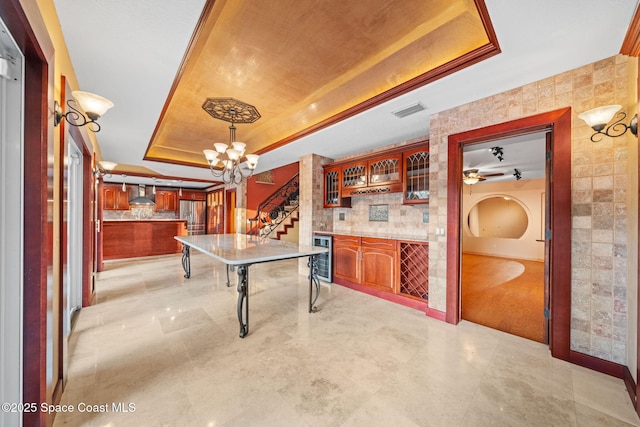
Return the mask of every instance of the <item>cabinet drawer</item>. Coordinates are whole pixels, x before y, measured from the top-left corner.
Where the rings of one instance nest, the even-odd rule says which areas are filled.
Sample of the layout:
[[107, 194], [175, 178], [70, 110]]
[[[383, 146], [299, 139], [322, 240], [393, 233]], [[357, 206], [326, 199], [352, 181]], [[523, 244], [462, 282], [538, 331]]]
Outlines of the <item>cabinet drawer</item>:
[[334, 247], [337, 246], [352, 246], [359, 247], [360, 245], [361, 239], [360, 237], [352, 236], [348, 236], [334, 235], [333, 238], [333, 243]]
[[378, 238], [362, 237], [362, 245], [363, 249], [370, 248], [374, 248], [383, 250], [387, 250], [396, 251], [396, 240], [382, 239]]

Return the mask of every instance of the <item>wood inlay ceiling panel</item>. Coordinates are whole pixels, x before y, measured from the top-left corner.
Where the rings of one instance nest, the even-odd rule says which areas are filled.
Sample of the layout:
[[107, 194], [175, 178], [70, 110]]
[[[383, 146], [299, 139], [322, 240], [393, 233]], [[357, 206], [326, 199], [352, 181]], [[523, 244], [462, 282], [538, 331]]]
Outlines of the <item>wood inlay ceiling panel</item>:
[[312, 131], [364, 110], [462, 67], [499, 52], [482, 0], [369, 0], [365, 2], [349, 2], [333, 0], [282, 0], [261, 2], [236, 0], [230, 1], [216, 0], [208, 10], [167, 101], [148, 147], [145, 158], [175, 163], [207, 166], [201, 150], [211, 148], [212, 142], [229, 142], [228, 122], [213, 119], [201, 107], [207, 97], [231, 97], [255, 106], [263, 117], [255, 123], [237, 125], [238, 139], [247, 143], [247, 152], [263, 153]]

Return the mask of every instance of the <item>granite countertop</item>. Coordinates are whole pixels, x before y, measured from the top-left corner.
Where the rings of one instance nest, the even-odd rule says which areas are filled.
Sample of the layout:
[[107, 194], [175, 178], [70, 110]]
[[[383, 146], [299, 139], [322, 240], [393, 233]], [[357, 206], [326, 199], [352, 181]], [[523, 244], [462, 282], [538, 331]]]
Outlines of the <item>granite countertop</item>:
[[143, 219], [104, 219], [103, 222], [181, 222], [188, 221], [185, 219], [171, 219], [159, 218], [155, 219], [151, 218], [147, 218]]
[[390, 233], [385, 233], [365, 232], [361, 233], [353, 232], [341, 232], [323, 231], [315, 230], [313, 233], [317, 235], [329, 235], [327, 236], [339, 235], [346, 236], [363, 237], [384, 239], [395, 240], [412, 241], [419, 242], [429, 242], [428, 237], [410, 236], [402, 235], [398, 235]]

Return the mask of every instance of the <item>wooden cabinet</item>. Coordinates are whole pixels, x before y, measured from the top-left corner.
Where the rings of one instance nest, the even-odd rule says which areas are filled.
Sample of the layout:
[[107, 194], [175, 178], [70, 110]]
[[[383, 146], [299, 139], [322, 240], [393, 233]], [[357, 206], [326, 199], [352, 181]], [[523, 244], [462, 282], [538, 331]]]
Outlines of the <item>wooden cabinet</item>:
[[348, 286], [364, 286], [391, 294], [396, 298], [403, 297], [422, 302], [428, 301], [428, 242], [388, 239], [343, 235], [333, 235], [333, 282]]
[[341, 167], [336, 167], [333, 166], [324, 168], [324, 208], [345, 207], [351, 207], [351, 199], [342, 196], [341, 191], [341, 182], [342, 178], [341, 173]]
[[368, 186], [386, 185], [397, 184], [402, 184], [402, 153], [395, 153], [372, 159], [367, 162], [367, 170]]
[[177, 192], [174, 190], [156, 190], [155, 199], [155, 207], [156, 211], [177, 211]]
[[186, 220], [121, 220], [113, 221], [105, 220], [103, 224], [103, 252], [105, 260], [150, 256], [179, 253], [182, 249], [182, 244], [173, 238], [176, 236], [187, 236]]
[[190, 190], [182, 190], [182, 195], [178, 196], [180, 200], [192, 200], [205, 201], [206, 199], [206, 194], [204, 191]]
[[396, 286], [396, 265], [397, 253], [395, 240], [353, 236], [335, 235], [333, 239], [333, 246], [334, 280], [344, 280], [348, 282], [372, 287], [389, 292], [395, 292]]
[[103, 196], [104, 204], [103, 206], [105, 210], [129, 210], [129, 195], [127, 186], [127, 191], [122, 191], [122, 185], [109, 185], [105, 184], [103, 190]]
[[344, 165], [342, 168], [342, 185], [341, 192], [343, 197], [348, 196], [399, 192], [402, 191], [402, 152], [397, 153], [390, 153], [383, 156], [378, 156], [365, 161], [361, 161]]
[[380, 154], [367, 156], [346, 162], [334, 163], [324, 167], [324, 207], [351, 207], [351, 196], [382, 194], [387, 193], [403, 193], [403, 204], [428, 203], [429, 191], [429, 163], [428, 142], [421, 142], [391, 149]]
[[394, 240], [361, 237], [361, 270], [362, 284], [368, 286], [395, 293], [396, 289], [396, 270], [397, 258], [396, 241]]
[[354, 283], [361, 283], [361, 277], [360, 253], [361, 241], [360, 237], [335, 235], [333, 238], [333, 274], [334, 280], [341, 279]]
[[341, 173], [341, 193], [343, 197], [348, 196], [356, 189], [367, 187], [367, 178], [366, 173], [367, 169], [367, 165], [366, 161], [361, 161], [342, 166]]
[[404, 153], [404, 177], [403, 204], [413, 204], [428, 203], [429, 199], [429, 156], [428, 145], [424, 143], [424, 146], [419, 147]]

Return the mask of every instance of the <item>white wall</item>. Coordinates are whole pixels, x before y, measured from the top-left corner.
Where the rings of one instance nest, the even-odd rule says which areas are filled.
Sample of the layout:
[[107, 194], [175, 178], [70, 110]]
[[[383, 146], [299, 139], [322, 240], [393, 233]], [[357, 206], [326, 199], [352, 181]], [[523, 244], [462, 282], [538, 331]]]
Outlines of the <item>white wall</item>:
[[[544, 203], [545, 179], [528, 180], [493, 183], [489, 182], [479, 183], [471, 186], [463, 185], [462, 210], [462, 252], [529, 260], [544, 261], [544, 243], [539, 241], [543, 239]], [[513, 203], [519, 203], [524, 209], [528, 218], [528, 227], [522, 236], [517, 239], [494, 237], [474, 237], [469, 228], [467, 220], [469, 214], [474, 205], [482, 200], [497, 196], [507, 196], [511, 198]]]

